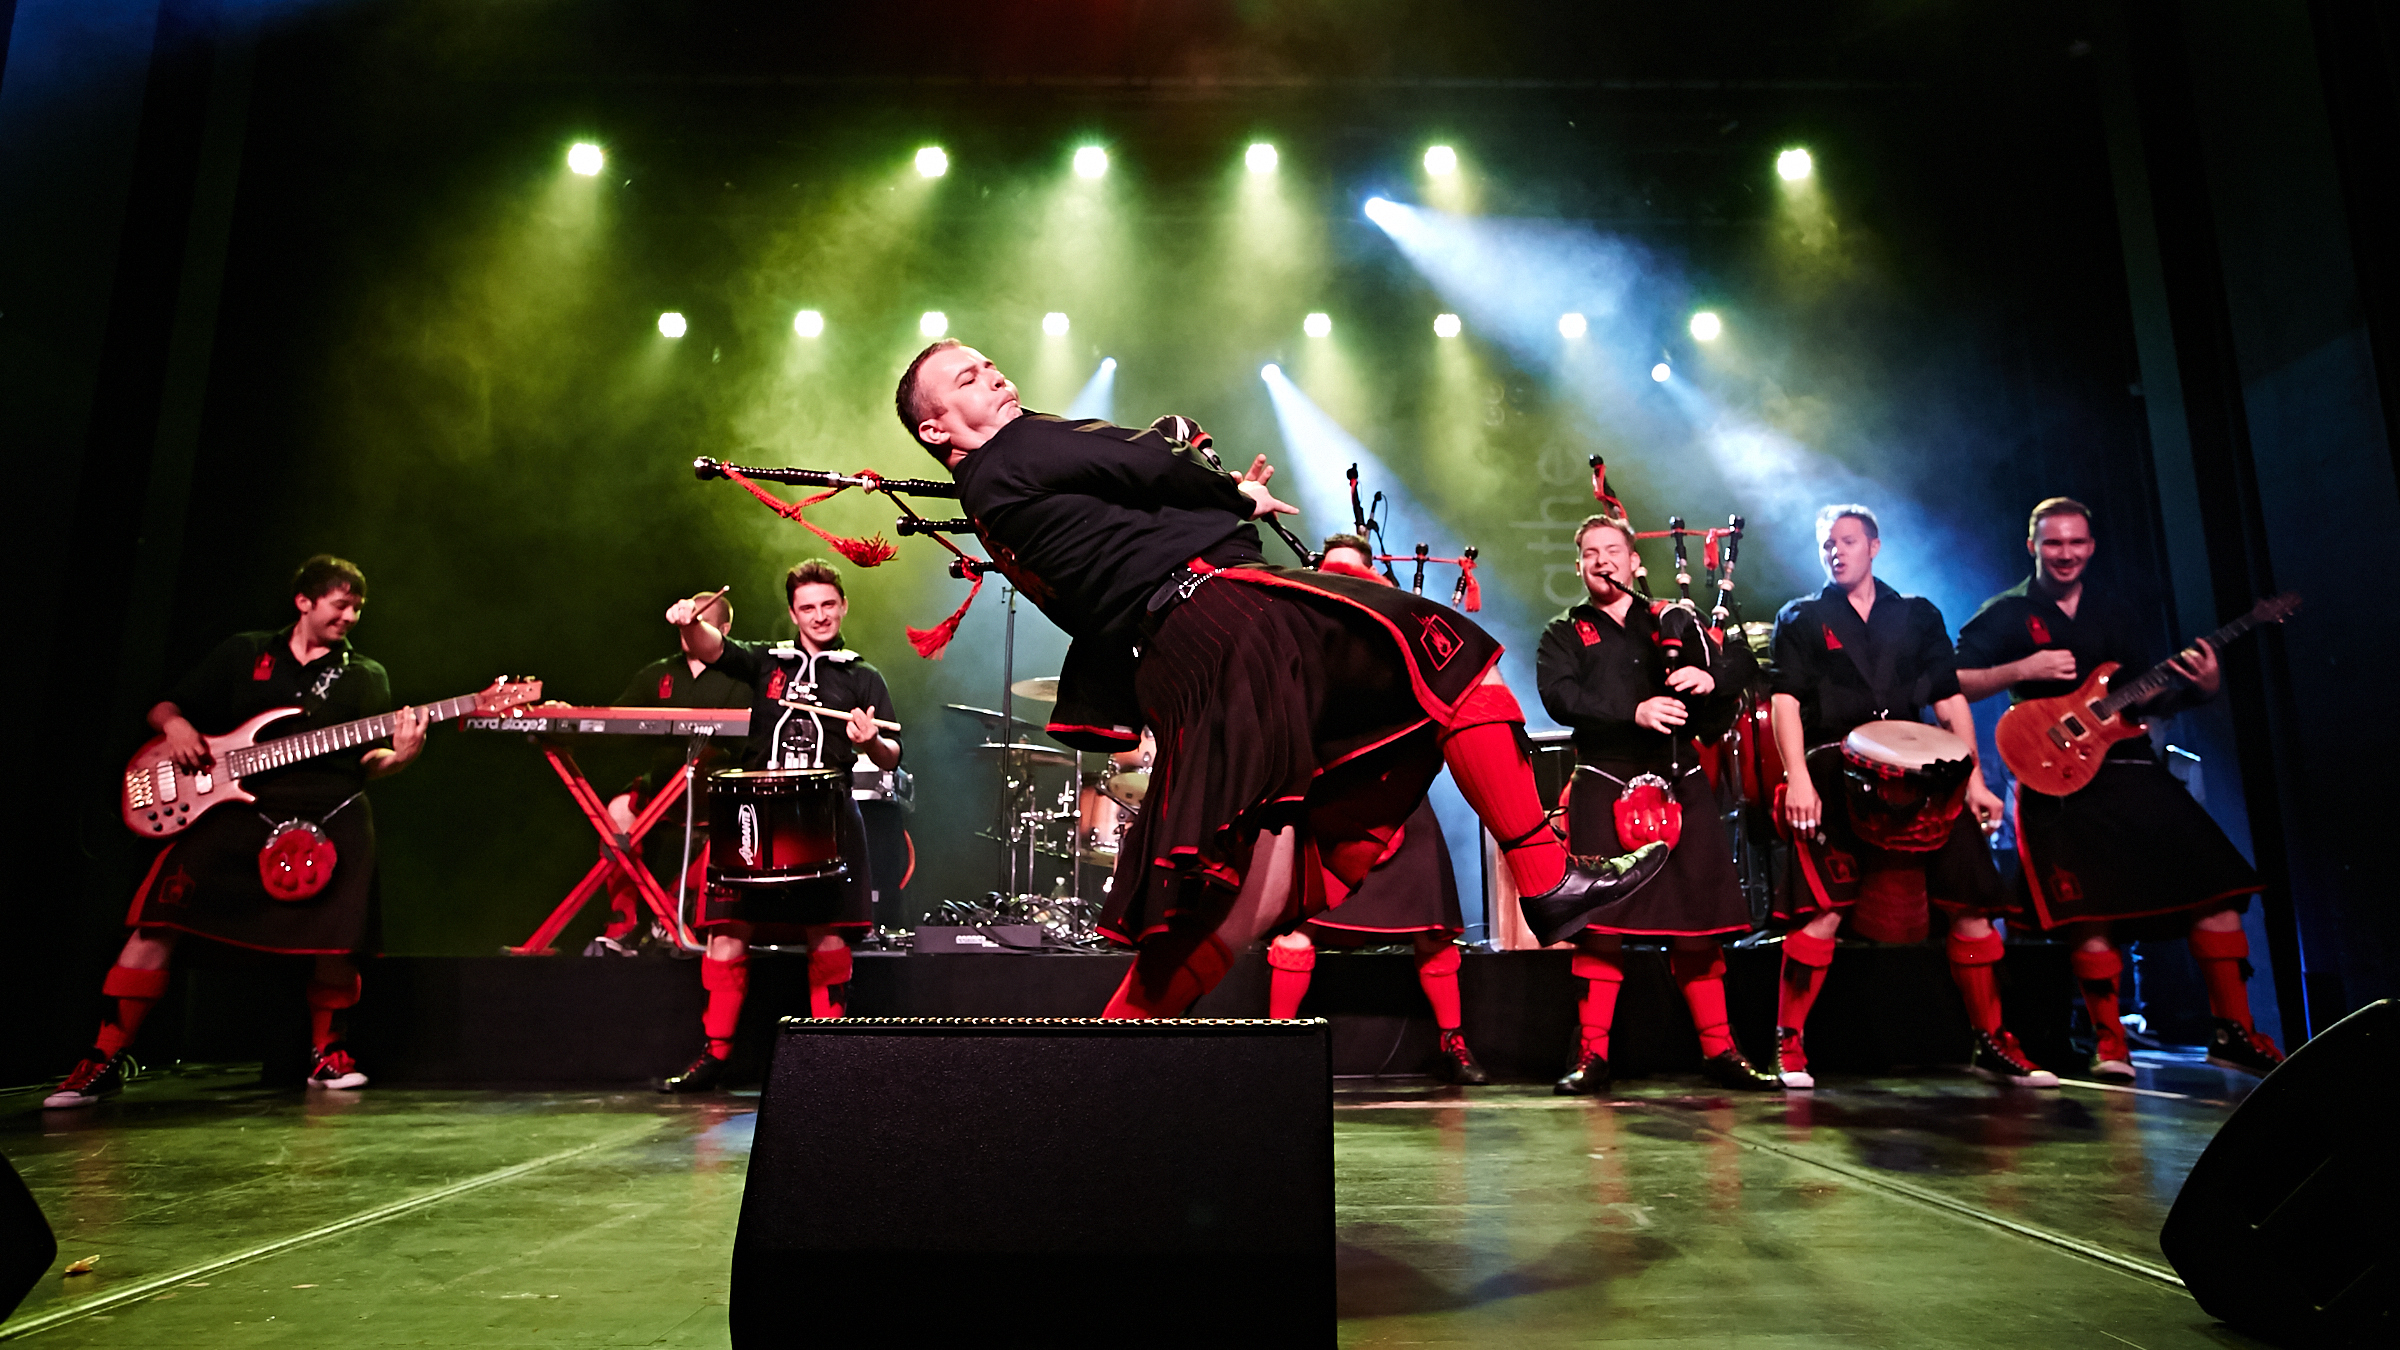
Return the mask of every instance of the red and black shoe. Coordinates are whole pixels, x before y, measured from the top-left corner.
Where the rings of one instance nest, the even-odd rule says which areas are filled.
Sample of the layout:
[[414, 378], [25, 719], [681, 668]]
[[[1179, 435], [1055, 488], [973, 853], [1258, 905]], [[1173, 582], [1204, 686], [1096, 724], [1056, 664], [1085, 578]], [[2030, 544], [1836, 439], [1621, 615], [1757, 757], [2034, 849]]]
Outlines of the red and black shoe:
[[1557, 1095], [1605, 1095], [1612, 1085], [1612, 1072], [1607, 1058], [1588, 1049], [1583, 1050], [1574, 1068], [1554, 1084], [1553, 1092]]
[[729, 1059], [718, 1057], [705, 1048], [680, 1074], [658, 1080], [655, 1085], [659, 1092], [671, 1094], [686, 1094], [717, 1091], [728, 1075], [730, 1064]]
[[1783, 1091], [1785, 1084], [1780, 1074], [1763, 1071], [1752, 1064], [1737, 1046], [1703, 1060], [1702, 1071], [1705, 1077], [1719, 1086], [1738, 1091]]
[[138, 1071], [130, 1059], [122, 1053], [111, 1057], [95, 1047], [86, 1054], [41, 1105], [46, 1109], [70, 1109], [88, 1107], [122, 1090], [126, 1078]]
[[1461, 1029], [1440, 1030], [1438, 1057], [1433, 1075], [1447, 1082], [1465, 1085], [1481, 1085], [1488, 1082], [1488, 1076], [1475, 1059], [1465, 1041]]
[[353, 1058], [341, 1042], [335, 1040], [318, 1050], [313, 1068], [307, 1079], [307, 1087], [347, 1091], [365, 1086], [369, 1080], [357, 1067]]
[[2040, 1088], [2056, 1088], [2061, 1083], [2057, 1075], [2034, 1064], [2024, 1053], [2012, 1033], [2002, 1028], [1991, 1032], [1977, 1032], [1976, 1047], [1970, 1067], [1974, 1074], [1989, 1081], [2003, 1082], [2016, 1086]]
[[2207, 1062], [2216, 1066], [2254, 1074], [2263, 1077], [2283, 1062], [2285, 1057], [2272, 1039], [2233, 1020], [2220, 1018], [2215, 1021], [2208, 1048]]

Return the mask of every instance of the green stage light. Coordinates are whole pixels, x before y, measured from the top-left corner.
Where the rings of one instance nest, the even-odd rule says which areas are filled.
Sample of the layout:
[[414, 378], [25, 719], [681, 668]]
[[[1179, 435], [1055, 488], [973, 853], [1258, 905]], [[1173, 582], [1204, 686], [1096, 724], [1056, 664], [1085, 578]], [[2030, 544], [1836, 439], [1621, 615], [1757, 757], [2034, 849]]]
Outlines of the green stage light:
[[1813, 158], [1810, 152], [1803, 148], [1791, 148], [1780, 153], [1776, 161], [1776, 168], [1780, 177], [1788, 182], [1797, 182], [1809, 178], [1813, 172]]
[[1462, 327], [1459, 317], [1455, 314], [1445, 313], [1437, 315], [1433, 321], [1433, 330], [1438, 338], [1455, 338], [1460, 334]]
[[920, 317], [920, 334], [929, 338], [940, 338], [946, 334], [948, 326], [946, 314], [940, 311], [927, 311]]
[[803, 309], [797, 313], [793, 325], [796, 334], [805, 338], [815, 338], [821, 336], [825, 327], [824, 318], [820, 311], [812, 309]]
[[1446, 145], [1435, 145], [1426, 150], [1423, 157], [1424, 170], [1432, 176], [1443, 177], [1455, 173], [1457, 166], [1457, 157], [1453, 148]]
[[1062, 312], [1049, 312], [1043, 316], [1042, 327], [1045, 334], [1055, 337], [1066, 335], [1070, 329], [1069, 316]]
[[1703, 342], [1715, 341], [1721, 334], [1724, 328], [1720, 318], [1715, 312], [1703, 310], [1695, 313], [1691, 316], [1688, 327], [1692, 337]]
[[1279, 163], [1279, 154], [1273, 145], [1261, 142], [1250, 144], [1245, 154], [1245, 163], [1248, 171], [1254, 174], [1269, 174], [1275, 172]]
[[567, 156], [567, 164], [571, 171], [582, 176], [596, 176], [604, 166], [604, 154], [599, 146], [586, 142], [579, 142], [570, 147]]
[[688, 326], [684, 315], [679, 312], [669, 311], [660, 314], [657, 321], [657, 329], [662, 336], [673, 339], [681, 338], [686, 334]]
[[1575, 311], [1561, 315], [1557, 325], [1560, 335], [1564, 338], [1572, 340], [1584, 338], [1588, 326], [1585, 316]]
[[936, 178], [945, 175], [950, 164], [945, 151], [938, 147], [927, 146], [917, 151], [914, 158], [915, 167], [920, 176], [927, 178]]
[[1074, 171], [1078, 176], [1089, 179], [1096, 179], [1105, 175], [1109, 166], [1109, 157], [1105, 149], [1097, 146], [1085, 146], [1076, 151], [1073, 160]]
[[1304, 319], [1303, 327], [1307, 337], [1320, 338], [1328, 336], [1332, 330], [1332, 322], [1328, 314], [1321, 312], [1311, 312]]

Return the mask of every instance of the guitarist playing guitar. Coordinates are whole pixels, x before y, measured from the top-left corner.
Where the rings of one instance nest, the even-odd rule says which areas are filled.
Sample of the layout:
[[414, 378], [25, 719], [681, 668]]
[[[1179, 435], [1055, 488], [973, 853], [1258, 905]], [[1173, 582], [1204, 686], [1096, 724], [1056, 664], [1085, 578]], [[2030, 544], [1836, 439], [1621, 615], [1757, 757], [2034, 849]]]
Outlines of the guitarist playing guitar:
[[[2241, 919], [2261, 880], [2209, 815], [2160, 763], [2146, 735], [2117, 740], [2084, 786], [2058, 797], [2018, 784], [2017, 845], [2036, 918], [2075, 946], [2071, 959], [2097, 1035], [2090, 1071], [2102, 1081], [2132, 1082], [2129, 1045], [2118, 1015], [2118, 981], [2123, 963], [2114, 941], [2187, 935], [2206, 986], [2215, 1024], [2209, 1048], [2211, 1063], [2263, 1075], [2283, 1059], [2280, 1049], [2253, 1026], [2246, 989], [2248, 946]], [[1957, 650], [1959, 684], [1970, 701], [2008, 690], [2013, 704], [2071, 693], [2105, 661], [2137, 673], [2157, 662], [2152, 624], [2121, 598], [2086, 586], [2086, 570], [2095, 550], [2089, 508], [2069, 498], [2052, 497], [2032, 508], [2027, 545], [2035, 566], [2030, 579], [1990, 599], [1962, 629]], [[2176, 678], [2163, 691], [2125, 711], [2127, 718], [2168, 716], [2212, 699], [2222, 680], [2216, 653], [2204, 638], [2164, 663]]]
[[[132, 931], [102, 986], [104, 1017], [91, 1050], [43, 1104], [51, 1109], [89, 1106], [122, 1087], [122, 1056], [145, 1014], [166, 992], [171, 954], [184, 933], [255, 950], [314, 956], [315, 970], [307, 994], [316, 1053], [309, 1086], [351, 1090], [367, 1082], [333, 1032], [334, 1014], [357, 1001], [361, 981], [354, 956], [375, 944], [375, 839], [364, 784], [404, 769], [422, 749], [428, 718], [423, 710], [403, 708], [391, 714], [389, 741], [359, 753], [337, 752], [243, 778], [256, 803], [232, 803], [198, 818], [160, 854], [134, 896], [127, 922]], [[296, 620], [284, 630], [238, 634], [224, 641], [147, 714], [179, 773], [193, 776], [212, 766], [200, 726], [219, 733], [271, 708], [298, 706], [302, 715], [272, 724], [271, 736], [297, 734], [392, 710], [386, 669], [352, 649], [346, 638], [366, 602], [366, 580], [354, 564], [325, 554], [309, 558], [292, 580]], [[315, 893], [289, 901], [269, 894], [260, 857], [276, 825], [305, 821], [332, 850], [330, 876]]]

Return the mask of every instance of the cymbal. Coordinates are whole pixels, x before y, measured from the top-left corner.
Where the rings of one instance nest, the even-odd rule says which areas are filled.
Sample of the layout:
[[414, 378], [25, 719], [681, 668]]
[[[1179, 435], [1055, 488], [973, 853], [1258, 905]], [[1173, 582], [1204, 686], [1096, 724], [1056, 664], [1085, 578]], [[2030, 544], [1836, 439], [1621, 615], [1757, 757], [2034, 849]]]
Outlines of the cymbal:
[[1078, 762], [1076, 754], [1072, 751], [1022, 742], [1007, 744], [986, 742], [975, 747], [981, 752], [1012, 752], [1028, 763], [1049, 765], [1072, 766]]
[[947, 710], [971, 716], [988, 724], [996, 726], [1005, 721], [1013, 722], [1016, 726], [1038, 730], [1041, 724], [1014, 717], [1004, 717], [999, 711], [967, 705], [953, 703], [944, 705]]
[[1038, 702], [1055, 703], [1058, 697], [1059, 677], [1053, 676], [1030, 678], [1018, 681], [1008, 687], [1014, 696]]

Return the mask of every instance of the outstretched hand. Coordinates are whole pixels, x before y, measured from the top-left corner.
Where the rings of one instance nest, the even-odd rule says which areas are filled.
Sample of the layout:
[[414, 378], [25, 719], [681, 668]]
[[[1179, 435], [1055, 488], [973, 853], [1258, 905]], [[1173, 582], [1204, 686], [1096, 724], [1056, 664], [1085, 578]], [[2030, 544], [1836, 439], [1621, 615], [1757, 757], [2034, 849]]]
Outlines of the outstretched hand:
[[[1299, 514], [1299, 509], [1274, 497], [1267, 488], [1264, 479], [1245, 476], [1237, 483], [1237, 487], [1252, 503], [1250, 518], [1255, 519], [1272, 514]], [[1252, 471], [1257, 472], [1264, 463], [1263, 456]], [[1265, 472], [1270, 475], [1273, 469], [1269, 468]]]

